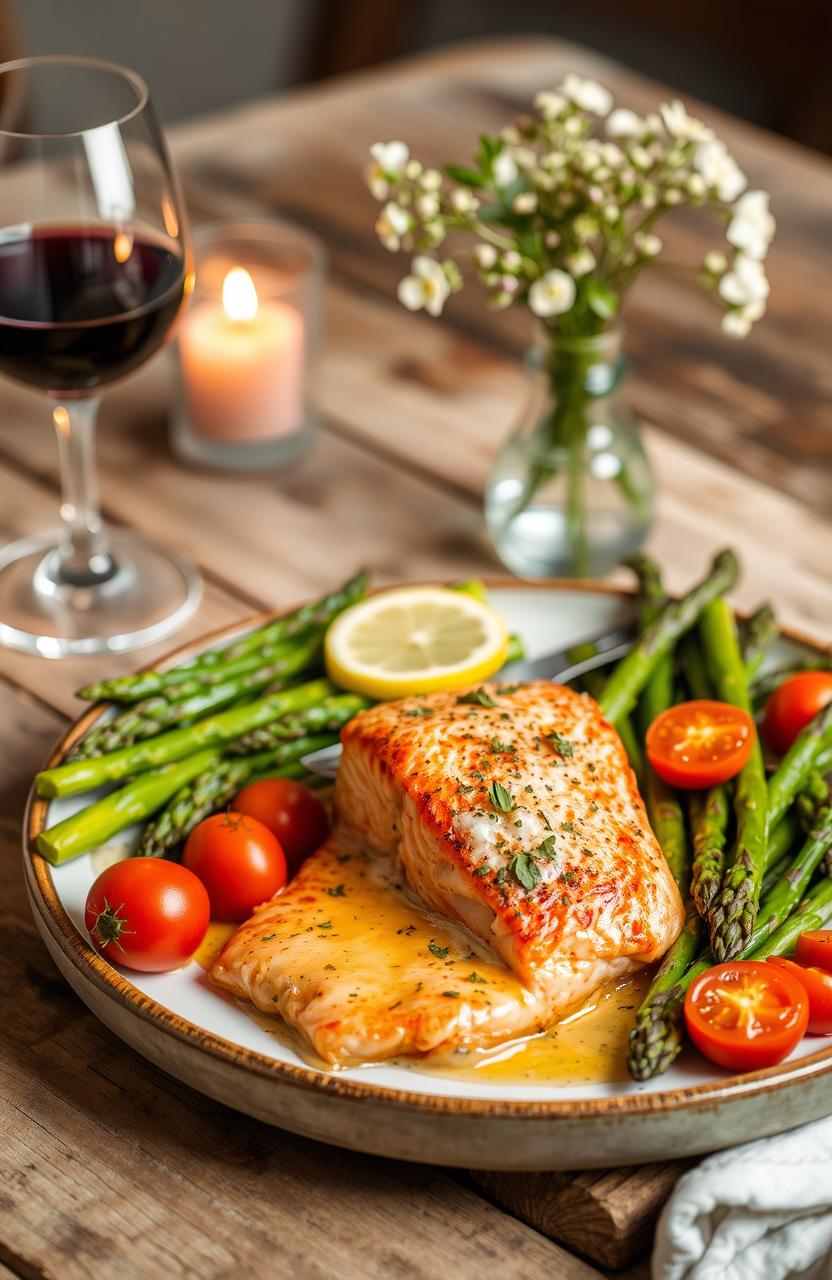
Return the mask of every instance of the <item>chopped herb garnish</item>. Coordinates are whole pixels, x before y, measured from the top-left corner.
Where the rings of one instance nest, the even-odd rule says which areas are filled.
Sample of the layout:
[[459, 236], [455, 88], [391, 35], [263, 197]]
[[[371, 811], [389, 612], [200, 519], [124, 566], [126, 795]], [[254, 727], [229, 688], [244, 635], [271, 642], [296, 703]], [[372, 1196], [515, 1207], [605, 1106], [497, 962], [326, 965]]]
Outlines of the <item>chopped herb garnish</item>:
[[489, 708], [493, 708], [497, 705], [484, 688], [481, 687], [457, 698], [457, 704], [469, 704], [478, 705]]
[[277, 937], [277, 933], [273, 933], [261, 936], [261, 941], [266, 942], [272, 940]]
[[331, 921], [325, 921], [319, 923], [318, 927], [322, 929], [330, 929], [333, 927]]
[[488, 789], [487, 795], [490, 802], [495, 808], [505, 813], [509, 813], [513, 811], [517, 808], [516, 804], [510, 792], [499, 782], [493, 780]]
[[494, 736], [491, 741], [491, 751], [495, 753], [515, 753], [517, 748], [514, 744], [502, 742]]
[[570, 870], [560, 874], [559, 879], [561, 882], [569, 884], [573, 882], [575, 878], [575, 872]]
[[546, 837], [534, 853], [536, 857], [548, 860], [553, 859], [557, 856], [556, 845], [556, 838], [553, 834]]
[[488, 874], [489, 868], [487, 864], [482, 864], [480, 867], [476, 868], [473, 872], [474, 877], [481, 878]]
[[596, 801], [592, 801], [589, 806], [590, 812], [594, 814], [598, 811], [599, 807], [598, 803]]
[[424, 717], [433, 715], [434, 713], [432, 708], [424, 707], [419, 708], [415, 708], [404, 711], [404, 715], [412, 717]]
[[440, 959], [446, 958], [449, 952], [449, 947], [441, 947], [433, 940], [429, 942], [428, 947], [429, 951], [435, 956]]
[[474, 970], [466, 979], [467, 982], [478, 984], [487, 984], [487, 980], [479, 975]]
[[574, 757], [574, 745], [572, 741], [554, 732], [546, 735], [557, 753], [563, 757]]
[[527, 890], [532, 890], [539, 883], [541, 876], [533, 855], [526, 853], [518, 853], [511, 860], [510, 869], [516, 880]]
[[335, 886], [328, 887], [326, 891], [329, 896], [337, 897], [341, 897], [345, 896], [345, 885], [342, 883]]
[[501, 867], [497, 872], [495, 876], [495, 883], [502, 885], [505, 880], [506, 876], [506, 867]]
[[352, 855], [349, 853], [343, 853], [338, 855], [336, 859], [339, 864], [343, 864], [351, 860]]
[[459, 998], [459, 991], [445, 991], [441, 993], [444, 997], [453, 998]]
[[561, 824], [562, 830], [570, 832], [574, 830], [574, 824], [572, 821], [568, 821]]
[[497, 690], [501, 695], [510, 695], [516, 692], [520, 686], [516, 684], [512, 685], [500, 685]]
[[461, 793], [466, 795], [471, 793], [476, 789], [471, 785], [460, 782], [458, 782], [458, 788]]

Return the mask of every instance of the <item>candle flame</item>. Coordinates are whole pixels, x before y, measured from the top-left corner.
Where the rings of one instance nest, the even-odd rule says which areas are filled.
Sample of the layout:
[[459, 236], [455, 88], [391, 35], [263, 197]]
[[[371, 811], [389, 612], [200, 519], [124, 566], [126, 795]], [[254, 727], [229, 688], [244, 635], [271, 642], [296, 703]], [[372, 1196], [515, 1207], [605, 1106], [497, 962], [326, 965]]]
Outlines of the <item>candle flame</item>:
[[242, 268], [234, 268], [227, 273], [222, 286], [222, 304], [227, 317], [234, 321], [250, 321], [256, 316], [258, 309], [258, 300], [255, 285], [248, 271]]

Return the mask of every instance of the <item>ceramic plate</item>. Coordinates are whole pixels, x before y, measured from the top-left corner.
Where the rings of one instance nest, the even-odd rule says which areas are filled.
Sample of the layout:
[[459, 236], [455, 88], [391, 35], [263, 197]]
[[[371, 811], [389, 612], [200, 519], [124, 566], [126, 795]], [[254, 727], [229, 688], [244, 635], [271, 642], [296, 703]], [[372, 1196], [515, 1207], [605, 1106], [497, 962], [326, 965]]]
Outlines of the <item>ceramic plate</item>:
[[[37, 833], [89, 801], [87, 796], [60, 801], [29, 800], [25, 873], [36, 922], [60, 971], [93, 1012], [121, 1038], [171, 1074], [229, 1106], [298, 1133], [372, 1153], [460, 1166], [525, 1170], [592, 1167], [695, 1154], [785, 1129], [832, 1111], [832, 1045], [808, 1036], [791, 1060], [774, 1068], [740, 1076], [727, 1076], [693, 1053], [682, 1055], [666, 1075], [645, 1085], [619, 1082], [586, 1084], [518, 1083], [432, 1075], [413, 1067], [382, 1065], [335, 1072], [315, 1069], [238, 1003], [209, 986], [205, 972], [196, 962], [173, 974], [145, 975], [118, 970], [91, 950], [83, 922], [83, 903], [95, 873], [95, 854], [52, 869], [34, 850]], [[551, 583], [539, 586], [494, 584], [492, 600], [523, 639], [532, 658], [605, 630], [630, 616], [630, 597], [601, 586]], [[58, 746], [48, 764], [59, 764], [74, 740], [110, 710], [96, 707], [75, 724]], [[257, 618], [171, 656], [171, 662], [229, 639], [263, 620]], [[794, 634], [783, 636], [769, 661], [778, 665], [809, 644]]]

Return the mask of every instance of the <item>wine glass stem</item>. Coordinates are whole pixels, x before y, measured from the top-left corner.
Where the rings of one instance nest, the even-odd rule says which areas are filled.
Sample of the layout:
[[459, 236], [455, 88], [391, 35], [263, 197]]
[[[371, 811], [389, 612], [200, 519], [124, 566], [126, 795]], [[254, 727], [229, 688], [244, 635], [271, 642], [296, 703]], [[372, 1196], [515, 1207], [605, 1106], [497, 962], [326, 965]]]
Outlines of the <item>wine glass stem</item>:
[[95, 397], [84, 400], [72, 400], [54, 405], [52, 413], [58, 444], [62, 492], [61, 515], [64, 522], [64, 532], [53, 574], [59, 584], [77, 587], [92, 587], [100, 585], [112, 578], [117, 569], [109, 553], [98, 504], [98, 491], [95, 464], [95, 431], [99, 400]]

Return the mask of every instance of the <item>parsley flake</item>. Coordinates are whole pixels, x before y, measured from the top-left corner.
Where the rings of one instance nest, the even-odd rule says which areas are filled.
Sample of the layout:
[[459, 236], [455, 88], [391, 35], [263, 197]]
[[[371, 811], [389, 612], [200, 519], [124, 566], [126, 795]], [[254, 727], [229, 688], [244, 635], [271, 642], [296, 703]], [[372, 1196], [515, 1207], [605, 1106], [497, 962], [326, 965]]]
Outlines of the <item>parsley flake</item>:
[[478, 984], [487, 984], [487, 980], [474, 971], [466, 977], [467, 982]]
[[446, 958], [449, 952], [449, 947], [440, 947], [435, 941], [431, 940], [428, 945], [428, 950], [436, 957], [440, 959]]
[[554, 732], [546, 735], [555, 750], [561, 757], [570, 758], [574, 756], [574, 745], [572, 741]]
[[489, 786], [487, 794], [489, 802], [497, 809], [505, 813], [509, 813], [515, 810], [517, 806], [510, 792], [500, 782], [494, 781]]
[[277, 937], [277, 933], [273, 933], [261, 936], [261, 941], [266, 942], [272, 940]]
[[510, 871], [523, 888], [530, 891], [534, 889], [541, 879], [540, 872], [532, 854], [526, 853], [518, 853], [511, 859]]
[[492, 708], [497, 705], [485, 689], [481, 687], [457, 698], [457, 704], [463, 705], [467, 704], [472, 705], [477, 705], [488, 708]]
[[459, 991], [445, 991], [441, 993], [444, 997], [453, 998], [459, 998]]
[[412, 717], [426, 717], [434, 714], [432, 709], [427, 707], [420, 707], [407, 710], [402, 714]]
[[326, 891], [329, 896], [337, 897], [341, 897], [345, 896], [345, 885], [342, 883], [335, 886], [328, 887]]
[[557, 856], [556, 845], [556, 836], [550, 835], [543, 840], [538, 849], [534, 851], [534, 856], [540, 858], [547, 860], [553, 859]]
[[511, 743], [501, 742], [497, 737], [493, 737], [491, 741], [491, 751], [494, 753], [502, 753], [511, 754], [516, 753], [516, 746]]

